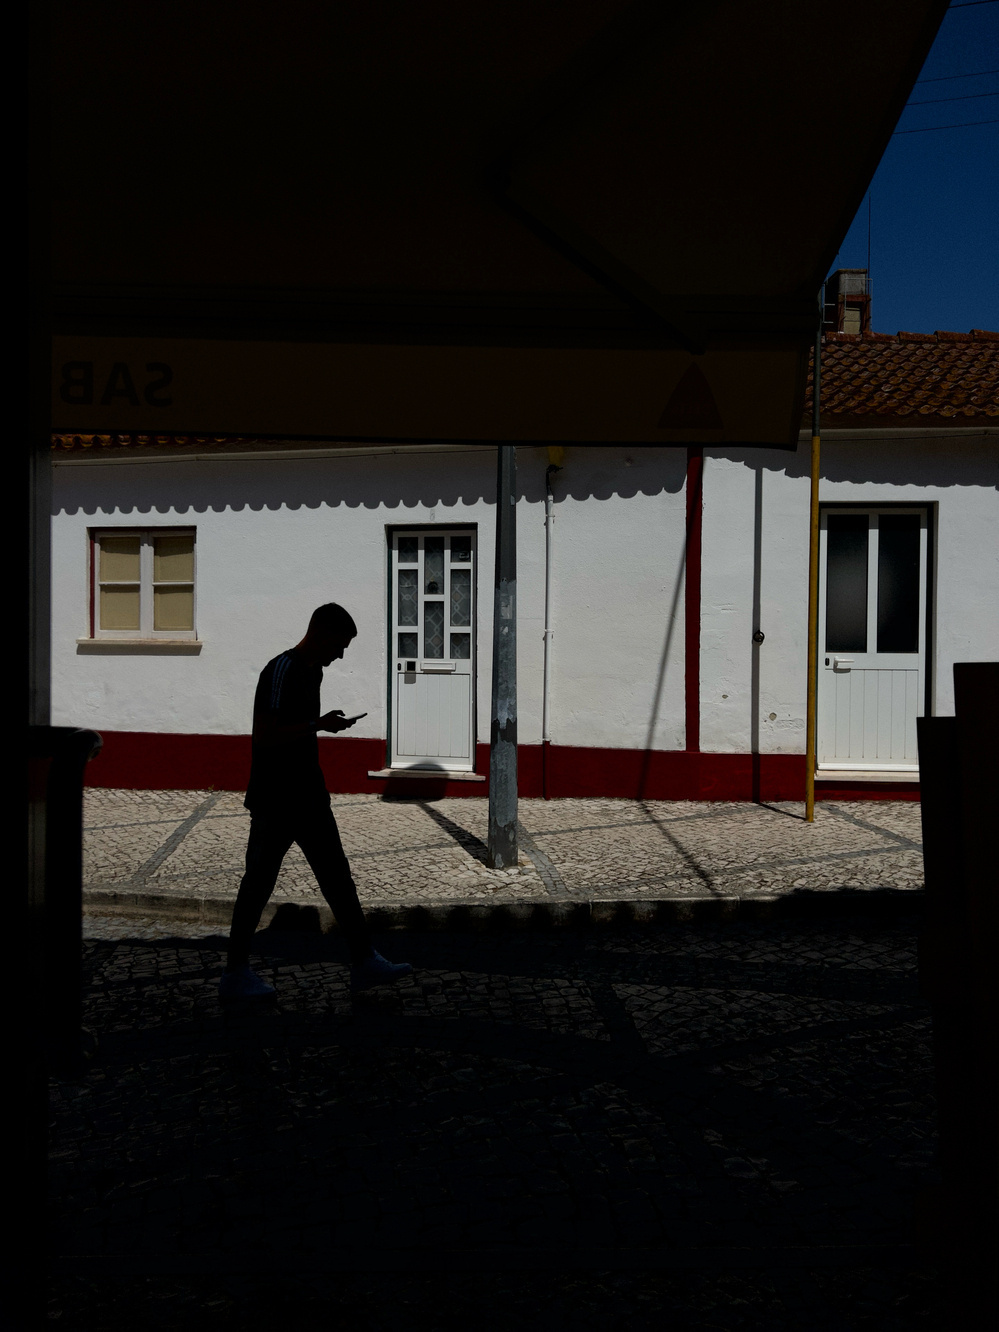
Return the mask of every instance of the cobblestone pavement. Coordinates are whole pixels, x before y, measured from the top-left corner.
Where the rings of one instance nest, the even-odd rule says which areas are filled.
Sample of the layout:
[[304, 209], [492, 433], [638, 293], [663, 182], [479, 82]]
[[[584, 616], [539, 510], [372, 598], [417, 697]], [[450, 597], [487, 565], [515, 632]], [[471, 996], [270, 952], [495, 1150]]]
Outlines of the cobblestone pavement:
[[[338, 795], [332, 802], [363, 905], [386, 913], [419, 907], [480, 909], [513, 904], [568, 910], [575, 903], [701, 902], [754, 904], [803, 892], [920, 889], [922, 881], [919, 805], [911, 802], [819, 803], [814, 824], [804, 823], [800, 804], [761, 806], [744, 803], [641, 802], [599, 799], [520, 801], [520, 864], [508, 870], [490, 870], [485, 863], [488, 809], [485, 799], [385, 800], [376, 795]], [[249, 820], [237, 792], [152, 792], [91, 789], [86, 793], [85, 878], [88, 911], [155, 910], [217, 923], [226, 921], [241, 874]], [[285, 861], [271, 908], [286, 902], [325, 908], [304, 858], [294, 846]]]
[[[414, 961], [414, 977], [351, 1000], [340, 941], [319, 932], [264, 930], [257, 937], [260, 971], [278, 987], [277, 1001], [223, 1011], [216, 996], [223, 938], [196, 927], [172, 933], [162, 919], [90, 918], [86, 923], [86, 1021], [99, 1040], [96, 1060], [82, 1080], [52, 1084], [52, 1323], [72, 1329], [166, 1328], [533, 1329], [938, 1329], [934, 1277], [911, 1246], [914, 1199], [935, 1176], [929, 1017], [915, 983], [915, 914], [890, 915], [548, 930], [396, 931], [382, 938], [386, 954]], [[641, 812], [620, 804], [572, 802], [576, 809], [529, 810], [524, 821], [573, 886], [593, 859], [575, 825], [610, 838], [612, 816], [715, 867], [767, 861], [794, 849], [785, 814], [762, 815], [756, 843], [710, 833], [750, 825], [728, 806], [709, 817], [650, 825]], [[864, 816], [856, 838], [876, 855], [911, 830], [906, 811], [883, 806]], [[401, 828], [386, 818], [368, 836], [409, 846], [426, 837], [428, 814], [404, 808]], [[825, 809], [812, 842], [844, 851], [854, 825]], [[229, 842], [223, 813], [186, 834]], [[181, 874], [183, 838], [149, 871]], [[169, 839], [140, 824], [147, 866]], [[356, 846], [369, 803], [345, 801]], [[171, 812], [175, 831], [199, 802], [178, 798]], [[472, 801], [446, 813], [477, 828]], [[90, 858], [113, 868], [98, 839]]]

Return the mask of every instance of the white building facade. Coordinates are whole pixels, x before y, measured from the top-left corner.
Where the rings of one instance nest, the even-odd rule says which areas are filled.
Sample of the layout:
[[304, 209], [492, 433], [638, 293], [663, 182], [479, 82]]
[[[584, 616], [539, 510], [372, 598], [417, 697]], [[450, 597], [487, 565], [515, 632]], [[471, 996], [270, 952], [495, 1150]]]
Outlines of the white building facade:
[[[242, 789], [248, 773], [251, 708], [257, 675], [268, 660], [299, 640], [316, 605], [339, 601], [358, 623], [358, 639], [325, 676], [322, 706], [365, 715], [349, 733], [320, 742], [331, 790], [482, 795], [488, 771], [496, 466], [492, 447], [392, 447], [270, 441], [144, 441], [63, 437], [54, 451], [52, 674], [53, 723], [97, 729], [106, 743], [87, 780], [109, 786]], [[808, 442], [796, 451], [605, 447], [518, 447], [518, 697], [521, 794], [689, 799], [795, 799], [804, 792], [809, 503]], [[915, 716], [952, 713], [952, 664], [999, 657], [998, 424], [961, 424], [833, 426], [823, 436], [818, 755], [819, 793], [896, 798], [918, 794]]]

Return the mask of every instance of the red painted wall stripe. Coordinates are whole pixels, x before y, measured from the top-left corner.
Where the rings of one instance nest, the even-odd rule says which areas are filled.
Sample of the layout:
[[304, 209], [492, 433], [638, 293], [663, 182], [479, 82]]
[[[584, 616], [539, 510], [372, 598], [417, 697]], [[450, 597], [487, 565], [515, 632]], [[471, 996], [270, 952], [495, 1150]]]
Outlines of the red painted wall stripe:
[[95, 637], [95, 630], [97, 558], [96, 544], [93, 529], [88, 529], [89, 553], [89, 631], [91, 640]]
[[685, 592], [685, 748], [687, 752], [700, 752], [699, 723], [701, 586], [703, 449], [690, 447], [687, 451], [686, 496]]
[[[754, 799], [754, 755], [588, 748], [551, 745], [547, 747], [547, 783], [550, 797], [612, 797], [632, 799], [748, 801]], [[86, 784], [97, 787], [135, 789], [245, 790], [250, 764], [250, 737], [118, 732], [102, 732], [104, 747], [100, 756], [86, 767]], [[320, 756], [329, 789], [335, 793], [371, 793], [414, 798], [481, 797], [488, 793], [488, 783], [449, 781], [447, 777], [368, 779], [367, 772], [385, 766], [384, 740], [342, 737], [319, 740]], [[805, 788], [804, 755], [759, 755], [759, 800], [803, 800]], [[821, 785], [817, 799], [919, 799], [918, 784], [845, 782], [837, 786]], [[520, 746], [518, 753], [520, 793], [527, 798], [543, 796], [543, 753], [541, 744]], [[479, 745], [476, 758], [478, 771], [488, 774], [488, 745]]]

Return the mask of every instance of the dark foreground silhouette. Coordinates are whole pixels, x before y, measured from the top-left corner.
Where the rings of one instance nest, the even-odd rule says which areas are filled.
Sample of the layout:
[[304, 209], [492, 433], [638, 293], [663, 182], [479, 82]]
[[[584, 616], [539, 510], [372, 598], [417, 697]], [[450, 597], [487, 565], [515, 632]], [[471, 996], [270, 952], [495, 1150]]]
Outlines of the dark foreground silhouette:
[[175, 1326], [392, 1328], [527, 1327], [789, 1329], [934, 1327], [935, 1271], [918, 1247], [913, 1211], [935, 1177], [930, 1021], [916, 988], [914, 916], [525, 932], [400, 934], [418, 970], [393, 988], [352, 996], [339, 940], [319, 933], [309, 912], [277, 920], [313, 928], [258, 933], [262, 975], [277, 986], [277, 1002], [231, 1011], [217, 1005], [218, 938], [88, 942], [87, 1022], [99, 1035], [98, 1059], [83, 1081], [53, 1087], [52, 1310], [67, 1327]]

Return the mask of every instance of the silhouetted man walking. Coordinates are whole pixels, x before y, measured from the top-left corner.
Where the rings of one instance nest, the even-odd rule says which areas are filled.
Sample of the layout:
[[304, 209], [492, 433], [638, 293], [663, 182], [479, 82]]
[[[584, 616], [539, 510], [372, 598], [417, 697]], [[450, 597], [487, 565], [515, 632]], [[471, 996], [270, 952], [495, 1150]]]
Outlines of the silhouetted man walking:
[[360, 718], [346, 718], [339, 709], [320, 716], [320, 690], [323, 668], [340, 659], [358, 632], [354, 620], [341, 606], [329, 602], [312, 614], [306, 636], [293, 648], [270, 661], [260, 676], [254, 700], [251, 775], [244, 804], [251, 811], [251, 826], [246, 854], [246, 870], [234, 905], [226, 969], [219, 984], [222, 999], [272, 996], [276, 991], [249, 968], [249, 945], [273, 889], [284, 857], [293, 842], [300, 846], [346, 939], [350, 956], [352, 990], [362, 990], [412, 973], [410, 963], [392, 964], [374, 950], [342, 845], [318, 757], [317, 733], [344, 731]]

